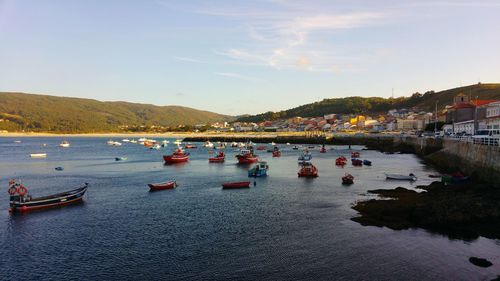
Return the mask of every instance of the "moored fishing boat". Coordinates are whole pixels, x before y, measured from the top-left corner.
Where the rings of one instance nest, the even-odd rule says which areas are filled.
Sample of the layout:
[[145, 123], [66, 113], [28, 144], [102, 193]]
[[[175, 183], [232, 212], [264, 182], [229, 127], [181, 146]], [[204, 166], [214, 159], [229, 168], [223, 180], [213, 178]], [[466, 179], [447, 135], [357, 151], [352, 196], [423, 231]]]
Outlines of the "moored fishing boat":
[[88, 183], [85, 183], [82, 187], [72, 190], [47, 196], [35, 198], [29, 195], [28, 190], [23, 184], [11, 179], [9, 186], [8, 192], [10, 196], [10, 212], [26, 212], [43, 209], [64, 206], [82, 201], [83, 197], [88, 187]]
[[169, 181], [168, 181], [160, 183], [152, 183], [148, 184], [150, 191], [157, 191], [161, 190], [172, 189], [178, 186], [175, 180], [171, 180]]
[[29, 157], [34, 158], [45, 158], [47, 157], [47, 153], [33, 153], [29, 155], [31, 156]]
[[272, 156], [275, 157], [279, 157], [281, 156], [281, 152], [279, 148], [278, 147], [274, 147], [273, 151], [272, 152]]
[[223, 183], [222, 185], [223, 189], [227, 189], [244, 188], [249, 188], [250, 186], [250, 182], [248, 181], [244, 181], [246, 182], [235, 182]]
[[347, 158], [343, 156], [341, 156], [337, 158], [335, 163], [336, 163], [337, 166], [342, 166], [346, 165], [347, 161]]
[[352, 152], [351, 154], [351, 158], [359, 158], [360, 157], [360, 153], [358, 152]]
[[358, 159], [352, 159], [351, 161], [353, 166], [362, 166], [363, 162], [362, 160]]
[[347, 173], [342, 177], [342, 184], [347, 185], [353, 184], [354, 182], [353, 183], [354, 178], [351, 174]]
[[265, 161], [260, 161], [262, 162], [258, 162], [253, 168], [248, 171], [248, 177], [263, 177], [267, 176], [267, 170], [268, 172], [269, 167]]
[[161, 145], [157, 143], [155, 144], [154, 144], [150, 147], [148, 148], [158, 150], [161, 148]]
[[241, 164], [248, 164], [257, 162], [259, 160], [257, 155], [254, 155], [252, 150], [242, 149], [240, 153], [235, 156], [238, 159], [238, 163]]
[[185, 153], [179, 146], [171, 155], [164, 155], [163, 158], [165, 162], [165, 164], [172, 164], [176, 163], [187, 162], [189, 159], [189, 153]]
[[128, 159], [127, 157], [115, 157], [115, 161], [124, 161]]
[[312, 163], [308, 162], [303, 162], [299, 171], [298, 172], [298, 177], [318, 177], [318, 171], [317, 169]]
[[325, 145], [322, 145], [321, 149], [320, 147], [320, 153], [326, 153], [327, 151]]
[[266, 150], [266, 146], [262, 145], [261, 145], [257, 147], [256, 150], [260, 150], [261, 151]]
[[364, 159], [366, 160], [363, 160], [363, 165], [370, 166], [372, 165], [372, 162], [368, 160]]
[[214, 146], [214, 144], [207, 140], [203, 146], [206, 148], [213, 148]]
[[70, 147], [70, 143], [67, 141], [62, 141], [59, 145], [59, 147], [67, 148]]
[[197, 146], [189, 143], [185, 145], [184, 148], [187, 149], [193, 149], [197, 148]]
[[390, 174], [386, 173], [386, 179], [399, 180], [405, 180], [416, 181], [417, 179], [417, 177], [412, 173], [411, 173], [408, 175], [394, 174]]
[[131, 141], [128, 139], [122, 139], [122, 142], [126, 143]]
[[222, 151], [220, 151], [216, 157], [212, 157], [208, 159], [209, 163], [221, 163], [225, 161], [225, 153]]
[[312, 160], [312, 156], [307, 149], [298, 157], [298, 161], [299, 163], [306, 162], [310, 162]]

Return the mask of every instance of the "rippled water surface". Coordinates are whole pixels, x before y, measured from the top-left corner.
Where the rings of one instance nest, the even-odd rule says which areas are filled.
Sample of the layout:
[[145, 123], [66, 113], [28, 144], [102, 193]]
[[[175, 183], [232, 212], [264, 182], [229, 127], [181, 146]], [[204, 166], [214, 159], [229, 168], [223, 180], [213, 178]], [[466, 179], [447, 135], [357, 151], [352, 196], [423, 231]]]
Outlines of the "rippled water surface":
[[[233, 149], [228, 149], [225, 164], [208, 164], [208, 151], [202, 147], [191, 151], [190, 161], [186, 164], [163, 166], [162, 154], [173, 151], [173, 144], [158, 151], [127, 143], [120, 147], [109, 147], [104, 138], [69, 138], [71, 148], [58, 148], [59, 138], [22, 138], [20, 143], [14, 143], [14, 138], [0, 138], [0, 185], [4, 190], [0, 195], [0, 280], [138, 280], [164, 279], [169, 280], [414, 280], [488, 280], [500, 274], [500, 241], [482, 238], [472, 241], [453, 240], [418, 229], [395, 231], [385, 228], [365, 227], [349, 220], [357, 213], [350, 207], [355, 201], [371, 198], [366, 190], [402, 186], [410, 188], [431, 182], [427, 175], [435, 172], [413, 155], [387, 155], [374, 151], [361, 151], [361, 158], [373, 161], [372, 167], [335, 167], [334, 160], [338, 155], [350, 155], [346, 147], [329, 147], [328, 153], [320, 154], [318, 147], [313, 150], [313, 163], [319, 168], [319, 177], [315, 179], [297, 178], [297, 152], [284, 145], [282, 158], [272, 158], [270, 153], [258, 152], [270, 164], [269, 177], [256, 179], [256, 186], [245, 190], [221, 190], [221, 182], [246, 180], [248, 167], [236, 165]], [[39, 196], [69, 190], [85, 182], [91, 183], [83, 204], [23, 215], [9, 215], [8, 210], [7, 179], [21, 178], [33, 196]], [[150, 193], [146, 184], [173, 178], [180, 184], [177, 189]], [[416, 183], [386, 181], [383, 172], [414, 173], [420, 178]], [[485, 269], [470, 264], [467, 259], [472, 256], [487, 258], [495, 264]], [[355, 176], [355, 183], [350, 187], [342, 186], [340, 178], [347, 171]], [[29, 153], [48, 152], [47, 159], [29, 159]], [[128, 156], [128, 161], [115, 162], [113, 157]], [[63, 166], [65, 171], [54, 171], [57, 166]]]

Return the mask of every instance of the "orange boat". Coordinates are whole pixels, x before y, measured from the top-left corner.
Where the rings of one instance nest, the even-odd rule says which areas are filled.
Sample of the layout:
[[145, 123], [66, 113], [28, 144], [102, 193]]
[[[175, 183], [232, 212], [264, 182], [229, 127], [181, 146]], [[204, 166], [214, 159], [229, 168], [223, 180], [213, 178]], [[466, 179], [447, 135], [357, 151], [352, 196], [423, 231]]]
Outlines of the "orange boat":
[[225, 161], [225, 153], [222, 151], [220, 151], [216, 157], [213, 157], [209, 158], [209, 163], [221, 163]]
[[347, 161], [347, 159], [343, 156], [341, 156], [337, 158], [336, 161], [336, 165], [338, 166], [342, 166], [346, 165]]
[[301, 167], [299, 171], [298, 172], [298, 177], [318, 177], [318, 171], [316, 167], [309, 162], [303, 162]]
[[149, 188], [150, 186], [150, 191], [156, 191], [168, 189], [172, 189], [176, 187], [177, 187], [176, 181], [174, 180], [165, 182], [161, 183], [158, 183], [148, 184]]
[[163, 158], [166, 164], [171, 164], [176, 163], [187, 162], [189, 159], [189, 153], [185, 153], [181, 148], [177, 148], [172, 155], [164, 155]]

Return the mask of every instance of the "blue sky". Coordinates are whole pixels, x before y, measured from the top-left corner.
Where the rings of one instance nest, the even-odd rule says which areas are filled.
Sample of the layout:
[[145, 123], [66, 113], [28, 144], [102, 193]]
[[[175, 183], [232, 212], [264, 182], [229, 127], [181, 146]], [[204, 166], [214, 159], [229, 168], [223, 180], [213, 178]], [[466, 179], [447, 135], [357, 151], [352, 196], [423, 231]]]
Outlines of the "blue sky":
[[395, 96], [406, 96], [417, 91], [440, 90], [479, 82], [500, 82], [500, 1], [480, 0], [361, 1], [357, 0], [296, 1], [280, 0], [240, 1], [172, 1], [166, 0], [146, 1], [0, 0], [0, 91], [16, 91], [107, 100], [120, 100], [161, 105], [181, 105], [233, 115], [285, 109], [326, 98], [350, 96], [376, 96], [389, 97], [393, 88]]

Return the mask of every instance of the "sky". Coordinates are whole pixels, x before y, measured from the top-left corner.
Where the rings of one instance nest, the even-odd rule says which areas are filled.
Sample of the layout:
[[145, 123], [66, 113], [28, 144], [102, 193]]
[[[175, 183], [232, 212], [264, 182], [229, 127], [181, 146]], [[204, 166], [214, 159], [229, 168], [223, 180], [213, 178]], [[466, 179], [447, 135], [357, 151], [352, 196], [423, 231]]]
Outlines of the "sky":
[[417, 1], [389, 0], [333, 0], [183, 1], [161, 0], [145, 1], [51, 0], [0, 0], [0, 90], [97, 99], [104, 101], [124, 101], [164, 105], [180, 105], [232, 115], [251, 114], [282, 110], [328, 98], [352, 96], [408, 96], [415, 92], [436, 91], [477, 83], [500, 82], [500, 0], [421, 0]]

